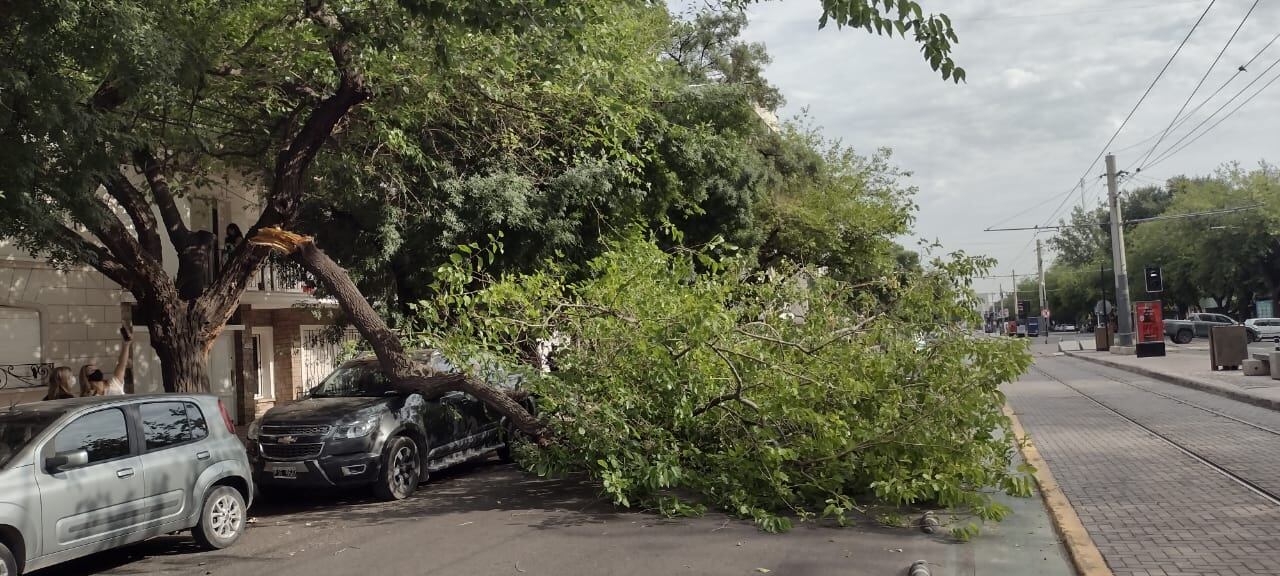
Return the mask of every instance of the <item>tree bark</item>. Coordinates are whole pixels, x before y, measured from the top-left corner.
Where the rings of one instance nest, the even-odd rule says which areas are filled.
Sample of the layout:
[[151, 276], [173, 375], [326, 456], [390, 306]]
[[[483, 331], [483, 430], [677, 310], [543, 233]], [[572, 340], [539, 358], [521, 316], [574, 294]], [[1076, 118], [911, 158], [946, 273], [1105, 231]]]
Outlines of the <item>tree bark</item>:
[[289, 255], [324, 285], [339, 303], [344, 313], [371, 346], [381, 366], [397, 389], [430, 397], [456, 390], [471, 394], [505, 416], [519, 429], [540, 445], [548, 445], [551, 440], [551, 432], [510, 393], [464, 373], [440, 374], [428, 366], [413, 361], [394, 332], [389, 329], [358, 289], [347, 273], [315, 244], [312, 239], [275, 228], [264, 228], [248, 239], [250, 244], [268, 246]]
[[211, 341], [202, 340], [197, 329], [191, 325], [191, 319], [184, 314], [180, 304], [158, 305], [150, 302], [150, 319], [149, 330], [152, 345], [160, 361], [164, 390], [168, 393], [210, 393], [207, 359]]

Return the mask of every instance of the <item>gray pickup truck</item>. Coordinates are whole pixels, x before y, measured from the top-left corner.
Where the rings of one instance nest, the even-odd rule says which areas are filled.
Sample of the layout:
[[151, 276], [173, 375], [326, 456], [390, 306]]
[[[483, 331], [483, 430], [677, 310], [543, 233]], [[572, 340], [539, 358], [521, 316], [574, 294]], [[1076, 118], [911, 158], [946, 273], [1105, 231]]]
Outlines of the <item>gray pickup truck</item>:
[[1208, 338], [1210, 329], [1215, 326], [1232, 326], [1241, 324], [1226, 315], [1213, 313], [1195, 313], [1189, 314], [1186, 320], [1165, 320], [1164, 325], [1164, 332], [1175, 344], [1189, 344], [1195, 337]]

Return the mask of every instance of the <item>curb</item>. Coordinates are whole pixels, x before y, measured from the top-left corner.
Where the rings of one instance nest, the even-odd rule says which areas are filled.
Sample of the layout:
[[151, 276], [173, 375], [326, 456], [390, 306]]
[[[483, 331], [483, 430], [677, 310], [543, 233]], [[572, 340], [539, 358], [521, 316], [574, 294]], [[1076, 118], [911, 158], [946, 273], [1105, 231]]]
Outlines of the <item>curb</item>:
[[1243, 391], [1224, 387], [1226, 385], [1216, 385], [1191, 378], [1164, 373], [1142, 367], [1110, 361], [1104, 359], [1070, 352], [1065, 352], [1066, 356], [1095, 364], [1145, 376], [1158, 380], [1224, 397], [1252, 405], [1273, 410], [1280, 411], [1280, 400], [1255, 396]]
[[1006, 403], [1003, 410], [1009, 419], [1024, 460], [1035, 469], [1034, 476], [1045, 505], [1053, 519], [1055, 528], [1067, 550], [1078, 576], [1114, 576], [1065, 495], [1060, 489], [1048, 467], [1035, 446], [1029, 439], [1010, 405]]

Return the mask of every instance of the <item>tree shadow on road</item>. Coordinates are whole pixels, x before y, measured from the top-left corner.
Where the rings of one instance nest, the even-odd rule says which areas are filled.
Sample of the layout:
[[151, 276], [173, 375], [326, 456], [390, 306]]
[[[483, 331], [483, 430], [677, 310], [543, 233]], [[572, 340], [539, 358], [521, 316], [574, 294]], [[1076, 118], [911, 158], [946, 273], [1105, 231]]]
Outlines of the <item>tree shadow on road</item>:
[[380, 525], [427, 517], [486, 511], [508, 511], [512, 523], [546, 529], [608, 522], [625, 513], [600, 496], [600, 485], [584, 478], [546, 479], [527, 474], [513, 465], [505, 465], [491, 459], [463, 464], [435, 474], [410, 498], [396, 502], [379, 502], [365, 490], [303, 492], [272, 500], [262, 499], [250, 513], [261, 523], [275, 524], [301, 522], [310, 526], [327, 523], [346, 525]]

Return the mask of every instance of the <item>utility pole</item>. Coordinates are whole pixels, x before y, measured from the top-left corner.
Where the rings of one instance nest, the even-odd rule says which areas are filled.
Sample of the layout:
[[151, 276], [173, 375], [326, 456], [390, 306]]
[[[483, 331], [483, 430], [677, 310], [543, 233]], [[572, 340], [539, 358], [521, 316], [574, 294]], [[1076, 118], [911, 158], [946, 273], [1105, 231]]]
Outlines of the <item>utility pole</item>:
[[1004, 293], [1003, 290], [1003, 285], [1001, 282], [999, 285], [998, 315], [997, 313], [998, 319], [1002, 324], [1005, 319], [1005, 316], [1003, 306]]
[[1110, 208], [1114, 277], [1116, 296], [1117, 331], [1115, 342], [1116, 346], [1133, 347], [1133, 333], [1130, 309], [1129, 291], [1121, 209], [1119, 200], [1115, 156], [1108, 153], [1106, 157], [1107, 180]]
[[1081, 178], [1080, 183], [1080, 190], [1081, 204], [1082, 212], [1087, 215], [1086, 197], [1085, 180], [1084, 178]]
[[[1040, 309], [1042, 312], [1047, 309], [1046, 286], [1043, 266], [1041, 241], [1038, 237], [1036, 240], [1037, 260], [1037, 267], [1039, 279], [1039, 297]], [[1044, 324], [1043, 328], [1046, 345], [1049, 341], [1049, 318], [1042, 315], [1042, 320]]]
[[1018, 312], [1019, 302], [1017, 276], [1015, 271], [1011, 270], [1011, 280], [1013, 284], [1013, 300], [1014, 322], [1015, 338], [1017, 335], [1018, 322], [1020, 319]]

